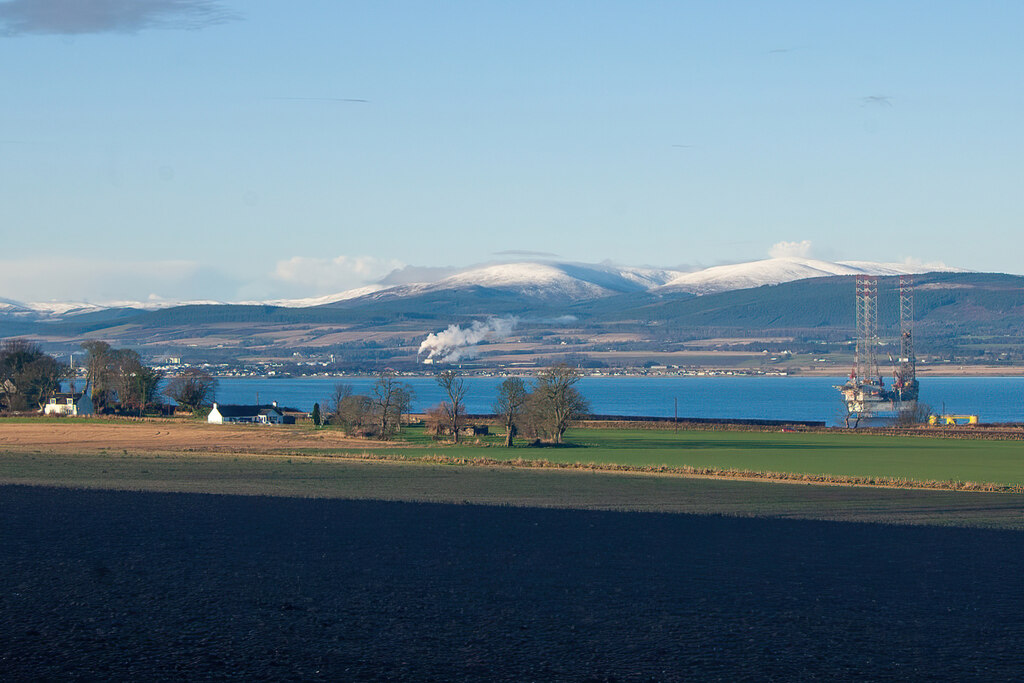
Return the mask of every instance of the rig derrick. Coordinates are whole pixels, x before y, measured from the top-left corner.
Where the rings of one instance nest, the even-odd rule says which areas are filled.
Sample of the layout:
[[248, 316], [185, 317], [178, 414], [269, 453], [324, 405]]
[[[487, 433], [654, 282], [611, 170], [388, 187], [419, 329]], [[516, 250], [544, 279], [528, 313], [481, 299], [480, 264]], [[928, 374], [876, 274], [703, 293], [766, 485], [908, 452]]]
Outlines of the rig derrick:
[[861, 419], [879, 418], [890, 419], [916, 411], [919, 386], [916, 377], [916, 360], [913, 342], [913, 277], [900, 276], [900, 353], [891, 389], [887, 389], [879, 371], [877, 356], [879, 345], [877, 307], [877, 277], [858, 274], [856, 278], [856, 317], [857, 331], [854, 366], [846, 383], [838, 387], [846, 406], [846, 426], [857, 426]]

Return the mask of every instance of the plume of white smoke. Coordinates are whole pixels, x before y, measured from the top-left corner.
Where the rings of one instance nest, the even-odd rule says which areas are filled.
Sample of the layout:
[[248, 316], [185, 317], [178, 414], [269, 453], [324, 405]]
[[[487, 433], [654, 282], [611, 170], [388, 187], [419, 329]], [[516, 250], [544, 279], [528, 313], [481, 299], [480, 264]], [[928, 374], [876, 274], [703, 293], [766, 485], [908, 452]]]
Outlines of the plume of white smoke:
[[453, 323], [443, 331], [429, 334], [419, 347], [418, 356], [427, 355], [423, 362], [456, 362], [462, 359], [475, 357], [476, 353], [474, 346], [483, 341], [495, 341], [509, 336], [517, 324], [517, 318], [513, 317], [493, 318], [484, 321], [474, 321], [470, 326], [463, 328]]

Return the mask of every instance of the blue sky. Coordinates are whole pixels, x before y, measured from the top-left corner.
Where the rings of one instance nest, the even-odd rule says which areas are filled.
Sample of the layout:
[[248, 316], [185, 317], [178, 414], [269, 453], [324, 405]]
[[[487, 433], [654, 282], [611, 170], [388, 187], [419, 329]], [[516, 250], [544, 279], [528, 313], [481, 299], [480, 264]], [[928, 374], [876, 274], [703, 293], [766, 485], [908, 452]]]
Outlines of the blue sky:
[[917, 260], [983, 270], [1021, 273], [1024, 136], [1024, 2], [439, 2], [124, 0], [0, 0], [0, 296], [21, 300], [187, 298], [238, 300], [326, 294], [374, 281], [398, 266], [458, 266], [509, 258], [508, 251], [546, 252], [565, 260], [663, 266], [711, 265], [767, 257], [776, 243], [810, 241], [808, 254], [826, 259]]

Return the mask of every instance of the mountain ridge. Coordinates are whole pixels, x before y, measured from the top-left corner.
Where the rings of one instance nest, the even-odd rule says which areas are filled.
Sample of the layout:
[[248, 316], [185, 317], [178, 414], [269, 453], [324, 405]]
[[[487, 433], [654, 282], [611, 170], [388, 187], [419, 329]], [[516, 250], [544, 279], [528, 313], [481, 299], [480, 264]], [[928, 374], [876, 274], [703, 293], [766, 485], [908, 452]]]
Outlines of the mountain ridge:
[[689, 272], [667, 268], [620, 266], [608, 263], [592, 264], [567, 261], [525, 261], [485, 264], [464, 269], [433, 281], [387, 285], [378, 283], [333, 294], [296, 299], [276, 299], [257, 301], [227, 302], [218, 300], [172, 301], [163, 300], [110, 302], [103, 304], [84, 302], [23, 302], [0, 298], [0, 313], [28, 318], [58, 318], [113, 309], [157, 310], [187, 306], [271, 306], [287, 308], [326, 307], [353, 307], [447, 292], [493, 290], [537, 302], [569, 304], [621, 295], [642, 293], [703, 295], [776, 284], [817, 277], [864, 274], [883, 276], [932, 272], [969, 272], [941, 264], [881, 263], [861, 261], [832, 262], [808, 258], [784, 257], [711, 267]]

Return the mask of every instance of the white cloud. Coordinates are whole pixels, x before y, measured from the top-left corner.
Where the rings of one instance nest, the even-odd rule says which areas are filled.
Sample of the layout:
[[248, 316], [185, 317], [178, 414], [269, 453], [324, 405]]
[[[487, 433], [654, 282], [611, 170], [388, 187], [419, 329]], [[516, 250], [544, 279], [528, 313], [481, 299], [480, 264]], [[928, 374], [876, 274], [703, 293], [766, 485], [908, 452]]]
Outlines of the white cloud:
[[375, 282], [394, 270], [405, 266], [402, 262], [392, 259], [382, 259], [366, 256], [351, 256], [341, 255], [333, 258], [315, 258], [295, 256], [277, 263], [272, 275], [275, 280], [293, 287], [304, 289], [306, 294], [328, 294], [365, 285]]
[[930, 261], [925, 261], [919, 258], [913, 257], [904, 257], [903, 264], [911, 267], [923, 269], [934, 269], [937, 271], [949, 270], [951, 268], [943, 261], [934, 260]]
[[789, 241], [781, 241], [773, 245], [769, 251], [769, 255], [773, 258], [782, 258], [791, 257], [806, 258], [810, 256], [812, 244], [810, 240], [804, 240], [799, 242]]
[[181, 260], [139, 261], [121, 261], [100, 259], [56, 257], [0, 261], [0, 296], [27, 302], [50, 301], [81, 301], [100, 303], [112, 301], [170, 299], [176, 300], [213, 297], [233, 291], [237, 283], [218, 271], [193, 261]]

